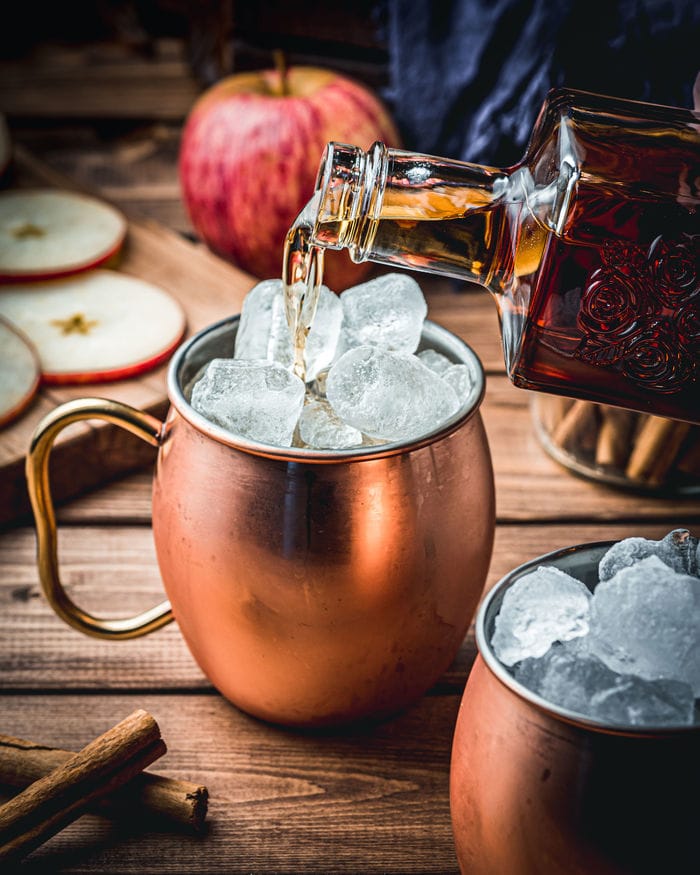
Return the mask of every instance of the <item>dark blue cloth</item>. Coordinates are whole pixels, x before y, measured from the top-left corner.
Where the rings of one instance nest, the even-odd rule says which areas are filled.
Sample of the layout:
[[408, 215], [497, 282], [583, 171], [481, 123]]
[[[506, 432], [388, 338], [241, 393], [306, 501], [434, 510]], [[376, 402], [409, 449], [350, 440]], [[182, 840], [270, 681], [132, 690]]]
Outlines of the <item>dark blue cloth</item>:
[[480, 0], [383, 0], [384, 38], [389, 50], [390, 84], [384, 96], [402, 133], [404, 146], [414, 151], [502, 167], [515, 163], [523, 155], [534, 120], [548, 90], [557, 85], [659, 103], [692, 107], [692, 86], [700, 68], [700, 0]]

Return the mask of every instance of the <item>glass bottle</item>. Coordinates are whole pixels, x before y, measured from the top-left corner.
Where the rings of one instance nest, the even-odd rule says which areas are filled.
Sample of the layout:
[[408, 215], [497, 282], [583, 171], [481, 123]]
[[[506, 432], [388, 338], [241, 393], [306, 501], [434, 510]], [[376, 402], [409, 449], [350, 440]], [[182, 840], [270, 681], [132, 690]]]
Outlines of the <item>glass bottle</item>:
[[329, 143], [322, 159], [312, 206], [312, 242], [320, 248], [347, 248], [354, 261], [368, 260], [472, 281], [490, 290], [497, 304], [507, 372], [516, 386], [619, 406], [700, 424], [700, 115], [691, 110], [647, 104], [559, 88], [549, 94], [539, 114], [523, 159], [511, 168], [500, 169], [397, 150], [376, 143], [366, 152], [352, 145]]

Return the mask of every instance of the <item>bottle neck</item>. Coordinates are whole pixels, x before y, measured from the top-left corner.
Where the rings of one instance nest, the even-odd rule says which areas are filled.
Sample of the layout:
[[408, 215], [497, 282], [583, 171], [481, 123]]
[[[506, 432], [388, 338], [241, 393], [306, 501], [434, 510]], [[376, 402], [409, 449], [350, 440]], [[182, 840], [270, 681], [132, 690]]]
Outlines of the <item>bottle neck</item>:
[[354, 262], [368, 260], [451, 276], [479, 283], [490, 288], [502, 284], [497, 274], [505, 269], [506, 262], [499, 256], [505, 220], [502, 210], [497, 209], [509, 187], [511, 172], [388, 148], [377, 142], [366, 152], [354, 146], [329, 143], [322, 159], [317, 180], [317, 211], [312, 241], [323, 248], [348, 249]]

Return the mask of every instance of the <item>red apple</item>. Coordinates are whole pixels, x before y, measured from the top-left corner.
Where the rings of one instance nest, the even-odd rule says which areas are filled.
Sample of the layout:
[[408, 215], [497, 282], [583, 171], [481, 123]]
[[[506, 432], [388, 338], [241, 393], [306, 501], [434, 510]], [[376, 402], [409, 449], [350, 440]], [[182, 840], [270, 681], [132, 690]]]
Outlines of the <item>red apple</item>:
[[2, 176], [9, 165], [12, 151], [10, 133], [4, 115], [0, 112], [0, 176]]
[[163, 289], [132, 276], [112, 270], [96, 270], [63, 279], [0, 287], [0, 316], [27, 335], [38, 351], [43, 382], [51, 384], [66, 384], [120, 380], [142, 373], [165, 361], [178, 345], [185, 331], [185, 315], [179, 303]]
[[[183, 200], [195, 230], [213, 251], [262, 279], [281, 276], [284, 237], [290, 226], [313, 193], [317, 171], [326, 144], [333, 140], [368, 148], [376, 139], [397, 147], [400, 137], [385, 107], [368, 88], [338, 73], [316, 67], [293, 67], [288, 70], [269, 70], [234, 74], [213, 85], [196, 101], [184, 125], [179, 160], [179, 170]], [[333, 291], [341, 291], [365, 277], [370, 265], [353, 263], [345, 252], [327, 252], [325, 282]]]
[[0, 318], [0, 428], [12, 421], [26, 408], [36, 394], [40, 380], [40, 370], [38, 357], [34, 348], [27, 338], [19, 332], [10, 324]]
[[57, 189], [24, 189], [0, 192], [0, 283], [19, 282], [60, 277], [91, 269], [108, 261], [118, 253], [125, 239], [128, 224], [123, 214], [111, 205], [91, 196]]

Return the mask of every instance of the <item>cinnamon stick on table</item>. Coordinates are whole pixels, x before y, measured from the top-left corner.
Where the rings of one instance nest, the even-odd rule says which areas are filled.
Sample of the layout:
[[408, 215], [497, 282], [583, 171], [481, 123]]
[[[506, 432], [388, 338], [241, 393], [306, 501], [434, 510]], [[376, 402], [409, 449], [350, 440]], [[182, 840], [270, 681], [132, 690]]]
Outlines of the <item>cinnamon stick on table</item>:
[[[208, 788], [190, 782], [172, 779], [149, 772], [144, 772], [133, 779], [126, 785], [97, 804], [97, 811], [108, 816], [153, 817], [171, 822], [195, 831], [201, 831], [206, 817], [208, 802]], [[22, 789], [64, 763], [72, 756], [75, 752], [50, 747], [33, 741], [0, 734], [0, 785]]]
[[157, 723], [151, 715], [142, 710], [138, 710], [96, 739], [44, 777], [37, 780], [0, 808], [0, 865], [16, 862], [81, 815], [99, 799], [125, 784], [166, 751]]

